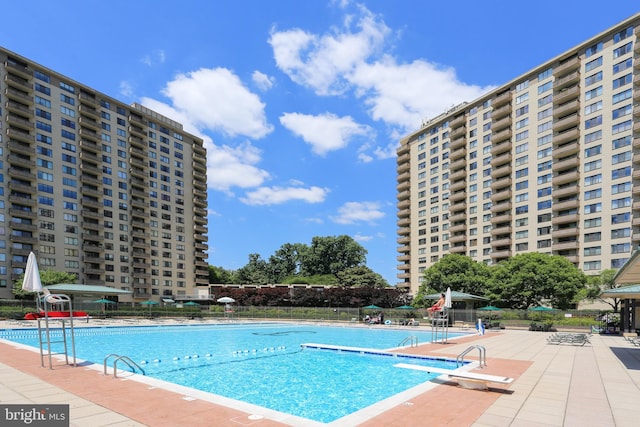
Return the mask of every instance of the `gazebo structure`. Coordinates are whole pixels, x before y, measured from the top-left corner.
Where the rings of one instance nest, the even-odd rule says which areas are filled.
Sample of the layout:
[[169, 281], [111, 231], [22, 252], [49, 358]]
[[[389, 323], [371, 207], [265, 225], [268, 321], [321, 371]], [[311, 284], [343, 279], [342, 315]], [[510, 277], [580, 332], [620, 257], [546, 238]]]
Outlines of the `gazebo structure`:
[[640, 250], [636, 250], [633, 254], [615, 275], [613, 280], [616, 285], [626, 285], [618, 288], [610, 289], [603, 291], [600, 295], [601, 298], [616, 298], [620, 299], [621, 305], [620, 311], [621, 317], [620, 331], [636, 331], [640, 330]]

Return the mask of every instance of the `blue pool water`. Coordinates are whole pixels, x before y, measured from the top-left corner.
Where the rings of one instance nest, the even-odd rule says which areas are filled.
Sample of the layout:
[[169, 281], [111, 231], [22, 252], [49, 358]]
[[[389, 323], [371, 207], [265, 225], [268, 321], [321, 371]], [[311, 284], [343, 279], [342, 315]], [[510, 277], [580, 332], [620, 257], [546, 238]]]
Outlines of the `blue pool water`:
[[[142, 367], [148, 376], [290, 414], [324, 423], [331, 422], [431, 379], [436, 375], [414, 370], [392, 367], [398, 362], [455, 369], [455, 361], [440, 359], [393, 357], [362, 352], [341, 351], [301, 348], [302, 343], [325, 344], [383, 350], [397, 347], [408, 336], [413, 335], [422, 343], [431, 341], [431, 331], [360, 328], [260, 323], [262, 324], [78, 328], [74, 329], [77, 358], [101, 364], [107, 355], [114, 353], [128, 356]], [[38, 347], [37, 330], [0, 330], [0, 338]]]

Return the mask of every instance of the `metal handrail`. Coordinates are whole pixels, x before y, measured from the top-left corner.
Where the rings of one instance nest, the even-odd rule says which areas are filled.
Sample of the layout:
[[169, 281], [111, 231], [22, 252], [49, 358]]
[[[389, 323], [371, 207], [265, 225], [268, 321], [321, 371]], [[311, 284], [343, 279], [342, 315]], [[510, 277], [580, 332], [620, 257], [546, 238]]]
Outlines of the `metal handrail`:
[[135, 373], [136, 368], [143, 374], [141, 375], [146, 375], [145, 371], [135, 362], [127, 356], [117, 354], [113, 353], [106, 356], [103, 362], [103, 371], [104, 375], [107, 375], [107, 363], [108, 359], [112, 357], [116, 357], [113, 363], [113, 377], [117, 379], [117, 362], [121, 360], [131, 368]]
[[[410, 345], [411, 347], [418, 346], [418, 337], [413, 335], [405, 338], [398, 346], [398, 347], [402, 347], [403, 345], [409, 341], [410, 341], [411, 344]], [[415, 345], [414, 343], [415, 341]]]
[[479, 367], [487, 366], [486, 361], [486, 347], [479, 345], [475, 345], [467, 348], [467, 349], [457, 356], [456, 361], [456, 367], [459, 367], [464, 361], [464, 356], [470, 352], [475, 349], [479, 349]]

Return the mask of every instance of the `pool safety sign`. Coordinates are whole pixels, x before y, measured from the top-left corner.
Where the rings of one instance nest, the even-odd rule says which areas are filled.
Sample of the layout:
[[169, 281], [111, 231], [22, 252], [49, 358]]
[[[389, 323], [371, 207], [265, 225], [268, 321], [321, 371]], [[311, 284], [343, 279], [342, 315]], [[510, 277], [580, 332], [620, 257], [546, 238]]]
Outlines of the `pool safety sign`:
[[69, 416], [69, 404], [63, 404], [42, 405], [32, 404], [0, 404], [0, 425], [4, 427], [26, 426], [35, 427], [69, 427], [70, 423]]

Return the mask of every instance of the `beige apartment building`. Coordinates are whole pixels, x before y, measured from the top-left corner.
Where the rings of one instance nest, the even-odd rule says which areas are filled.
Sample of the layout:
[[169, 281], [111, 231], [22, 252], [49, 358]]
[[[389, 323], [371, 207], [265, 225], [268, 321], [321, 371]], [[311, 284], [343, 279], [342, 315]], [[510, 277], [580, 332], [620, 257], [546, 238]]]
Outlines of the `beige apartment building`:
[[587, 274], [596, 274], [605, 269], [620, 269], [640, 242], [640, 13], [628, 19], [471, 102], [461, 104], [425, 122], [421, 128], [401, 140], [397, 155], [398, 242], [398, 286], [406, 287], [416, 294], [425, 270], [449, 253], [465, 255], [479, 262], [494, 264], [521, 253], [538, 252], [564, 256]]
[[121, 301], [138, 301], [194, 295], [198, 286], [208, 286], [206, 153], [201, 139], [184, 131], [182, 125], [140, 105], [128, 105], [0, 47], [0, 298], [12, 298], [13, 283], [23, 274], [29, 253], [34, 251], [40, 268], [75, 273], [81, 285], [105, 286], [130, 291]]

